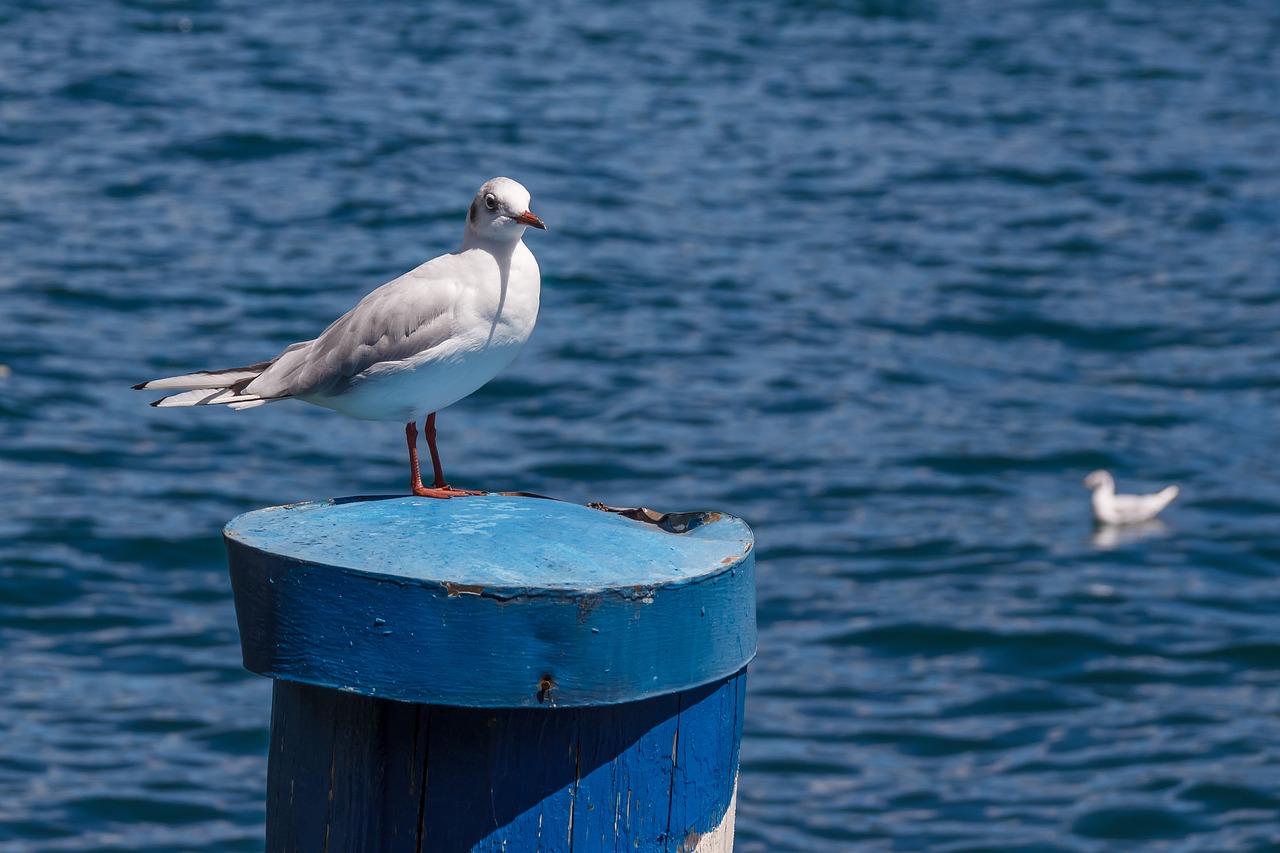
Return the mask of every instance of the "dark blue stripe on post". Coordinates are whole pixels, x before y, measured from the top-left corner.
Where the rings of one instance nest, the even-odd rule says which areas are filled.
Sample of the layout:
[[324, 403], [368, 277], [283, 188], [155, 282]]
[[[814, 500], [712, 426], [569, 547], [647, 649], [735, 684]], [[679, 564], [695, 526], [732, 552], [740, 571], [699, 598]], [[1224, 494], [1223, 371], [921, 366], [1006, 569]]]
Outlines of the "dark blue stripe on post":
[[735, 788], [736, 761], [745, 679], [742, 674], [684, 693], [602, 708], [479, 710], [396, 702], [283, 681], [277, 683], [269, 780], [267, 851], [324, 850], [373, 851], [595, 851], [621, 849], [690, 851], [728, 815]]

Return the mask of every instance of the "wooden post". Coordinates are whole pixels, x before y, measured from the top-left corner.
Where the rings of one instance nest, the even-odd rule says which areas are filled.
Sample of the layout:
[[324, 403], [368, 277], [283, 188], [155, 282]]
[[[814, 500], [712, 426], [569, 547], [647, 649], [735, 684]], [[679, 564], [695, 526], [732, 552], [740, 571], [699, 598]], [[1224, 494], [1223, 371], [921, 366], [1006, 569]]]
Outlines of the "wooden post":
[[491, 495], [458, 499], [366, 498], [319, 501], [255, 511], [236, 517], [225, 530], [245, 666], [275, 679], [268, 774], [267, 852], [381, 851], [392, 853], [661, 851], [711, 853], [731, 850], [747, 663], [754, 654], [756, 638], [752, 534], [741, 520], [717, 512], [668, 515], [655, 524], [556, 500]]

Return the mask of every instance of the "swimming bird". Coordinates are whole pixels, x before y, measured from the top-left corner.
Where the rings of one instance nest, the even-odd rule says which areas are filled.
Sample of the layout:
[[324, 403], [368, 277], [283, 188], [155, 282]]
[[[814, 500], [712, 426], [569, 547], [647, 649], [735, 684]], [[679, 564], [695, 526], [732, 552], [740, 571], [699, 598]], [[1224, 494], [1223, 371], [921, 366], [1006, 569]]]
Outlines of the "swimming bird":
[[1138, 524], [1152, 519], [1179, 495], [1179, 487], [1171, 485], [1153, 494], [1139, 495], [1116, 494], [1114, 477], [1106, 470], [1096, 470], [1087, 475], [1083, 482], [1084, 487], [1092, 489], [1091, 501], [1095, 520], [1101, 524], [1112, 525]]
[[[181, 391], [150, 404], [161, 407], [225, 405], [238, 410], [293, 398], [361, 419], [405, 422], [413, 494], [441, 499], [480, 492], [452, 488], [446, 483], [436, 446], [435, 413], [476, 391], [513, 360], [533, 331], [539, 307], [540, 273], [536, 260], [522, 239], [528, 227], [546, 230], [543, 221], [529, 210], [530, 193], [514, 180], [498, 176], [483, 184], [469, 207], [460, 250], [434, 258], [374, 290], [314, 339], [293, 344], [270, 360], [243, 367], [198, 372], [148, 381], [133, 387], [139, 390]], [[432, 460], [434, 478], [430, 487], [422, 484], [417, 451], [417, 421], [425, 416], [424, 433]]]

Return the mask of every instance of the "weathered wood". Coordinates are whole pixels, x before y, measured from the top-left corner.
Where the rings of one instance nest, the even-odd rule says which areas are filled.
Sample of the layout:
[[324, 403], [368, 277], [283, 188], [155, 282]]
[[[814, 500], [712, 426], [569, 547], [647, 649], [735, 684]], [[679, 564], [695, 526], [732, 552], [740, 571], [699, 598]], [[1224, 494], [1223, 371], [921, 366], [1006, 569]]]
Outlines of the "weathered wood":
[[732, 812], [746, 673], [678, 694], [615, 706], [554, 709], [475, 709], [396, 702], [285, 681], [276, 682], [270, 763], [267, 850], [271, 853], [331, 850], [515, 853], [522, 851], [723, 851], [731, 848], [703, 843]]
[[730, 850], [747, 665], [756, 645], [751, 531], [737, 519], [710, 512], [681, 519], [680, 533], [579, 506], [526, 498], [485, 497], [462, 500], [376, 499], [318, 502], [249, 513], [234, 520], [226, 531], [246, 666], [275, 678], [268, 782], [268, 851], [477, 851], [646, 851], [715, 853]]

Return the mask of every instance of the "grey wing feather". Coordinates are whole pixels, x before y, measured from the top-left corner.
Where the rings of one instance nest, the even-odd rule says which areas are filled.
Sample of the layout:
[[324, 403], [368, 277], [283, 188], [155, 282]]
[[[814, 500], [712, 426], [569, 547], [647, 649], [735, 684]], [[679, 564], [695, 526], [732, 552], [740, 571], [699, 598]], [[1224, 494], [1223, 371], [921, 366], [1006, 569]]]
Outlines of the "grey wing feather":
[[448, 339], [452, 331], [455, 286], [450, 282], [421, 274], [421, 267], [369, 293], [357, 306], [334, 322], [315, 340], [294, 345], [280, 354], [268, 370], [250, 384], [246, 391], [266, 397], [286, 395], [330, 394], [338, 392], [360, 374], [377, 364], [404, 360], [437, 346]]

